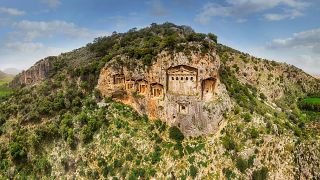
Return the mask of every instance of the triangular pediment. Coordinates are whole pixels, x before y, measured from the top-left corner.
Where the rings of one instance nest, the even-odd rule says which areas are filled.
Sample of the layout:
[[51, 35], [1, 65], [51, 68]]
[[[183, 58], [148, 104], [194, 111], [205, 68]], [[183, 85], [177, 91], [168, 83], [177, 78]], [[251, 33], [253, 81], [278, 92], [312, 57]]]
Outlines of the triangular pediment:
[[177, 66], [169, 68], [168, 73], [171, 74], [195, 74], [197, 73], [197, 69], [192, 67], [181, 65], [179, 66]]

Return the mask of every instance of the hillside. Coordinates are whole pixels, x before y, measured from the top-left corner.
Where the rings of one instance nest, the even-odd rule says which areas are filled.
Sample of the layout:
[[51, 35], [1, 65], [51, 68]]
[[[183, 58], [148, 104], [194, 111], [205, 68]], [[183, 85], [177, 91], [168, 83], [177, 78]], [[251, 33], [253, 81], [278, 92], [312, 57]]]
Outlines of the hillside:
[[4, 72], [0, 71], [0, 79], [2, 79], [6, 77], [7, 76]]
[[134, 28], [125, 33], [114, 33], [110, 36], [97, 38], [86, 46], [58, 56], [44, 58], [29, 69], [17, 75], [9, 85], [15, 89], [13, 93], [0, 100], [0, 176], [7, 178], [31, 178], [102, 179], [106, 178], [131, 179], [195, 179], [318, 179], [320, 172], [320, 123], [320, 112], [303, 110], [299, 104], [302, 99], [310, 95], [319, 96], [320, 81], [291, 65], [257, 58], [217, 43], [217, 37], [213, 34], [196, 33], [189, 27], [165, 23], [160, 25], [153, 24], [149, 27], [138, 30]]
[[11, 91], [9, 87], [8, 86], [9, 82], [13, 79], [13, 76], [0, 71], [0, 98], [9, 94], [10, 94]]

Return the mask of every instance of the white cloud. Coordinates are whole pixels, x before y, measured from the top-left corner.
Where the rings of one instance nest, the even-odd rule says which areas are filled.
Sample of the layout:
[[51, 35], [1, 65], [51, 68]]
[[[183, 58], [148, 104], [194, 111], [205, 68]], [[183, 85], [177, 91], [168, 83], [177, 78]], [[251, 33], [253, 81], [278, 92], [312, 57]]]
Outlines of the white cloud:
[[287, 19], [295, 19], [295, 18], [303, 15], [304, 14], [297, 10], [286, 10], [288, 11], [281, 13], [283, 14], [279, 13], [274, 13], [266, 14], [265, 13], [264, 18], [270, 21], [277, 21]]
[[294, 33], [291, 37], [275, 39], [266, 45], [265, 50], [265, 54], [273, 55], [275, 59], [275, 57], [280, 57], [285, 60], [289, 63], [294, 65], [310, 73], [315, 74], [320, 74], [320, 28], [316, 29], [313, 29], [296, 33]]
[[311, 74], [320, 74], [320, 59], [318, 55], [310, 54], [300, 54], [302, 55], [298, 55], [291, 57], [289, 57], [289, 63], [294, 65], [298, 67]]
[[99, 36], [104, 36], [109, 34], [108, 32], [86, 29], [78, 26], [73, 23], [62, 21], [51, 21], [47, 22], [43, 21], [32, 21], [24, 20], [19, 22], [13, 23], [12, 28], [13, 30], [0, 39], [0, 62], [0, 68], [6, 68], [13, 67], [21, 69], [29, 67], [38, 60], [47, 56], [56, 55], [82, 46]]
[[54, 8], [58, 7], [61, 3], [60, 0], [40, 0], [41, 2], [47, 4], [49, 7]]
[[0, 14], [2, 13], [13, 16], [21, 16], [25, 14], [25, 12], [14, 8], [0, 7]]
[[[307, 3], [300, 0], [267, 0], [269, 1], [263, 0], [225, 0], [227, 5], [223, 5], [212, 3], [207, 3], [203, 8], [201, 13], [197, 15], [195, 20], [202, 24], [206, 24], [210, 21], [212, 17], [230, 17], [234, 18], [238, 20], [241, 19], [245, 19], [248, 15], [256, 13], [265, 12], [263, 11], [271, 10], [278, 7], [286, 7], [285, 14], [287, 10], [288, 11], [294, 11], [297, 18], [297, 12], [301, 12], [299, 11], [309, 5]], [[275, 17], [272, 15], [274, 19], [280, 17]], [[286, 18], [281, 17], [284, 19]], [[289, 16], [292, 17], [294, 16]]]
[[275, 39], [270, 43], [268, 44], [268, 48], [271, 49], [294, 49], [307, 50], [311, 50], [315, 53], [320, 54], [320, 28], [316, 29], [313, 29], [293, 34], [292, 37], [281, 39]]
[[40, 43], [26, 42], [9, 42], [7, 43], [6, 43], [4, 48], [11, 51], [11, 50], [17, 52], [34, 52], [44, 47], [44, 45]]
[[46, 22], [44, 21], [32, 21], [24, 20], [13, 24], [13, 27], [17, 29], [19, 31], [13, 33], [22, 35], [25, 41], [33, 41], [34, 39], [43, 38], [50, 38], [56, 35], [62, 35], [68, 38], [77, 38], [92, 39], [96, 37], [106, 35], [106, 32], [100, 31], [96, 31], [90, 30], [86, 28], [82, 28], [77, 26], [73, 23], [71, 23], [64, 21], [58, 21], [60, 20]]

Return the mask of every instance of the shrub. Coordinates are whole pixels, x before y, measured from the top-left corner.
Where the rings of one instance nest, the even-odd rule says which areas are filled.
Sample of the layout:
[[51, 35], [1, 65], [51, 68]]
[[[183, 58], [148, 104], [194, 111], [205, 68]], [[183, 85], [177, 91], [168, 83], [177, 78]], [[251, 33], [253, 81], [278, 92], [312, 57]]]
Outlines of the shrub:
[[27, 159], [27, 150], [23, 145], [22, 143], [18, 142], [10, 142], [9, 145], [9, 150], [10, 154], [14, 160], [14, 161], [19, 162], [25, 162]]
[[262, 167], [261, 169], [253, 171], [252, 178], [252, 180], [266, 180], [268, 176], [268, 168], [266, 167]]
[[43, 157], [38, 158], [40, 157], [38, 157], [35, 163], [36, 167], [36, 171], [41, 173], [44, 174], [50, 174], [51, 172], [51, 165], [47, 158], [43, 156]]
[[259, 136], [259, 132], [254, 128], [253, 127], [250, 131], [250, 134], [251, 138], [255, 139]]
[[168, 48], [172, 50], [173, 49], [174, 49], [177, 43], [177, 40], [176, 35], [173, 35], [169, 36], [163, 39], [161, 43], [161, 48]]
[[237, 105], [234, 109], [234, 114], [239, 114], [241, 110], [242, 109], [238, 106]]
[[162, 120], [157, 119], [155, 122], [155, 124], [156, 128], [160, 131], [158, 132], [163, 132], [166, 128], [166, 124], [161, 121]]
[[67, 114], [64, 114], [63, 118], [60, 124], [60, 129], [61, 133], [65, 140], [67, 140], [68, 135], [68, 131], [70, 127], [71, 128], [73, 124], [72, 123], [72, 115], [69, 113], [65, 113]]
[[266, 94], [260, 93], [260, 97], [262, 100], [266, 100], [268, 98], [264, 95]]
[[169, 128], [169, 137], [174, 140], [178, 142], [179, 142], [183, 141], [184, 137], [183, 133], [182, 133], [178, 127], [174, 126], [173, 126]]
[[249, 168], [253, 166], [254, 162], [254, 159], [257, 157], [255, 155], [251, 155], [248, 160], [248, 166]]
[[235, 141], [234, 140], [230, 135], [227, 135], [222, 138], [222, 143], [224, 147], [228, 150], [237, 150], [237, 146]]
[[158, 162], [160, 162], [161, 158], [161, 155], [160, 151], [156, 150], [155, 151], [151, 153], [151, 163], [154, 164]]
[[225, 176], [228, 180], [236, 178], [235, 177], [235, 173], [229, 169], [227, 168], [223, 168], [223, 170], [222, 171]]
[[36, 111], [33, 110], [28, 114], [27, 119], [32, 122], [36, 122], [40, 121], [41, 118], [40, 117], [39, 113]]
[[196, 168], [194, 165], [191, 165], [190, 168], [190, 173], [191, 177], [195, 178], [198, 172], [197, 166]]
[[93, 137], [93, 133], [91, 129], [88, 125], [87, 125], [83, 126], [83, 127], [80, 133], [80, 139], [84, 142], [82, 143], [86, 144], [92, 141]]
[[243, 115], [242, 114], [242, 118], [243, 118], [245, 122], [249, 122], [253, 119], [252, 118], [251, 114], [247, 113]]
[[247, 168], [248, 168], [248, 164], [246, 160], [241, 157], [238, 157], [236, 160], [236, 166], [239, 171], [243, 173], [244, 173]]
[[76, 145], [75, 142], [74, 132], [73, 129], [69, 128], [71, 129], [68, 129], [67, 143], [71, 148], [75, 148]]
[[217, 36], [215, 34], [209, 33], [208, 32], [208, 37], [213, 41], [216, 43], [217, 43]]

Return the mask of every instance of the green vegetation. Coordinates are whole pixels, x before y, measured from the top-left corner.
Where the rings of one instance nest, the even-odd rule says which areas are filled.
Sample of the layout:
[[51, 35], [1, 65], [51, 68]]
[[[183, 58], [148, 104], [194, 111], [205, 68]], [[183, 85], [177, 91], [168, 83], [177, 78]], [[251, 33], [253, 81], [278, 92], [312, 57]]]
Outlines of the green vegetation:
[[268, 168], [264, 167], [261, 168], [261, 169], [253, 171], [252, 178], [254, 180], [266, 180], [268, 176]]
[[320, 98], [312, 97], [308, 98], [306, 98], [301, 101], [300, 100], [299, 107], [304, 110], [313, 111], [320, 112]]
[[4, 97], [10, 94], [13, 91], [8, 87], [8, 83], [13, 79], [11, 76], [7, 76], [1, 79], [0, 80], [0, 98]]
[[138, 30], [134, 28], [130, 30], [126, 33], [113, 33], [112, 36], [96, 38], [93, 43], [88, 44], [87, 46], [90, 50], [90, 51], [95, 53], [97, 57], [102, 58], [102, 60], [108, 61], [120, 54], [122, 55], [126, 55], [130, 58], [129, 61], [124, 62], [124, 59], [117, 59], [117, 64], [121, 66], [126, 66], [130, 69], [134, 69], [141, 61], [144, 66], [151, 66], [154, 60], [155, 60], [155, 56], [163, 50], [174, 51], [188, 51], [188, 46], [184, 45], [188, 42], [197, 42], [201, 44], [205, 47], [207, 47], [202, 50], [207, 51], [208, 46], [214, 46], [217, 42], [217, 36], [211, 33], [207, 34], [197, 33], [193, 31], [193, 29], [187, 26], [178, 26], [171, 23], [166, 23], [159, 25], [154, 23], [149, 27]]
[[180, 129], [175, 126], [173, 126], [169, 128], [169, 137], [174, 140], [178, 142], [181, 142], [184, 138], [184, 136], [180, 130]]
[[[1, 87], [8, 88], [4, 83], [0, 84], [0, 92], [8, 92], [0, 100], [0, 176], [4, 179], [56, 179], [73, 177], [87, 179], [202, 179], [220, 179], [224, 176], [228, 179], [268, 179], [268, 172], [277, 172], [277, 168], [293, 157], [297, 159], [298, 154], [297, 147], [318, 135], [314, 128], [320, 120], [320, 113], [303, 108], [302, 104], [318, 104], [317, 96], [308, 96], [313, 99], [297, 101], [298, 97], [305, 97], [309, 91], [298, 83], [285, 84], [291, 80], [284, 76], [280, 78], [268, 71], [278, 66], [276, 62], [261, 61], [262, 67], [258, 60], [228, 47], [217, 44], [217, 37], [212, 34], [195, 33], [190, 27], [166, 23], [161, 25], [152, 24], [150, 28], [132, 29], [127, 33], [114, 33], [110, 36], [98, 38], [84, 48], [85, 56], [76, 50], [58, 57], [51, 57], [54, 68], [48, 79], [34, 86], [1, 90]], [[139, 114], [131, 107], [108, 98], [103, 99], [99, 91], [95, 89], [101, 68], [109, 61], [116, 68], [126, 67], [130, 69], [150, 67], [159, 53], [164, 50], [170, 53], [181, 52], [188, 54], [193, 50], [202, 54], [211, 49], [217, 50], [222, 64], [219, 73], [221, 82], [225, 85], [235, 109], [223, 113], [225, 120], [218, 133], [199, 137], [185, 137], [178, 127], [169, 127], [160, 120], [150, 120], [147, 116]], [[241, 64], [228, 64], [237, 60], [249, 66], [254, 63], [253, 71], [266, 71], [265, 78], [275, 83], [277, 77], [284, 91], [284, 96], [273, 101], [278, 107], [270, 107], [270, 94], [260, 92], [256, 85], [242, 82], [238, 76], [245, 76], [250, 73], [238, 75], [242, 72]], [[294, 163], [287, 167], [280, 167], [286, 172], [294, 172], [293, 168], [300, 168]], [[98, 102], [105, 102], [102, 107]], [[256, 166], [261, 163], [264, 167]], [[129, 58], [122, 58], [123, 54]], [[290, 68], [288, 72], [294, 72]]]

